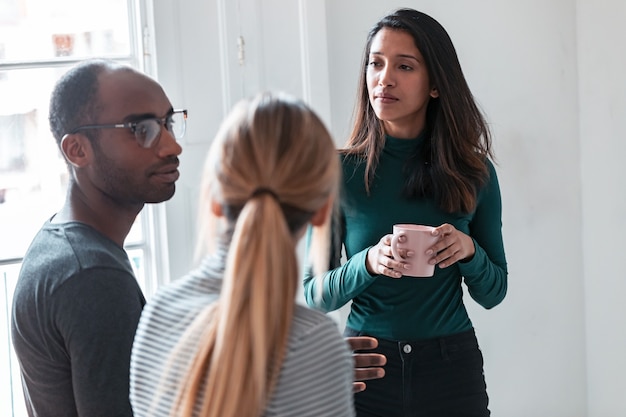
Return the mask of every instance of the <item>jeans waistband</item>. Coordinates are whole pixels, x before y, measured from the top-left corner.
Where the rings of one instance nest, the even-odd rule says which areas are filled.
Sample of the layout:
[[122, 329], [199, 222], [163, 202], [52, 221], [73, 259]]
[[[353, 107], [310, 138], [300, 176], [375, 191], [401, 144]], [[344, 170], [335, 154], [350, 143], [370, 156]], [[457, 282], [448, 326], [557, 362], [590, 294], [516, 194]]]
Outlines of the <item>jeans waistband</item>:
[[473, 328], [469, 330], [462, 332], [449, 335], [425, 339], [401, 340], [393, 340], [381, 338], [367, 333], [355, 330], [346, 326], [343, 335], [347, 337], [362, 336], [368, 336], [376, 338], [380, 343], [399, 344], [410, 344], [415, 346], [420, 345], [440, 344], [442, 340], [447, 343], [454, 344], [470, 342], [476, 340], [475, 330]]

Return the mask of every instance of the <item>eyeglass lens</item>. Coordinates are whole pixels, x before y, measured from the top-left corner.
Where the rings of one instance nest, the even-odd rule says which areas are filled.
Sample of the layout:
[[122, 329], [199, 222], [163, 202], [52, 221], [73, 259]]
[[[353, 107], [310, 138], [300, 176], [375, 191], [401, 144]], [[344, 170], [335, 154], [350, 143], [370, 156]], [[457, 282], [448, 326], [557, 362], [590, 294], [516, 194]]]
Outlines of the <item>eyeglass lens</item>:
[[185, 133], [186, 127], [186, 123], [185, 116], [183, 112], [176, 112], [171, 115], [166, 121], [167, 125], [167, 129], [172, 133], [177, 140], [182, 139]]
[[[135, 135], [138, 142], [145, 148], [152, 146], [156, 139], [160, 137], [162, 120], [156, 119], [147, 119], [137, 123], [135, 129]], [[169, 116], [165, 121], [165, 128], [178, 140], [184, 136], [186, 124], [183, 112], [177, 112]]]

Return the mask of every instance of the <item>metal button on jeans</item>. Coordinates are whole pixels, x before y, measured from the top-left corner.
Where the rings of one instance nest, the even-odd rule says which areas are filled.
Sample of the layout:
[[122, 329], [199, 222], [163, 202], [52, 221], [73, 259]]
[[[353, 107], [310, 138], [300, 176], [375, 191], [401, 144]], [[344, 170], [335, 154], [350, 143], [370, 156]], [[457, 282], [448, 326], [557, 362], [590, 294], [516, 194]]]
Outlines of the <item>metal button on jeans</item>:
[[403, 350], [406, 354], [411, 353], [412, 349], [411, 345], [408, 344], [404, 345]]

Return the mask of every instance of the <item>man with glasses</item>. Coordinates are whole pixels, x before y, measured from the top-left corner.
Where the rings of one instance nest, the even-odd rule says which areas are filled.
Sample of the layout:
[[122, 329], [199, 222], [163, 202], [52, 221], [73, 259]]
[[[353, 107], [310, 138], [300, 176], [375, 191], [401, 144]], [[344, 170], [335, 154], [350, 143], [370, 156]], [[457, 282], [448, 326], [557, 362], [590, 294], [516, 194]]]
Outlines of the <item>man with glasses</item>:
[[181, 148], [178, 142], [185, 130], [187, 110], [175, 110], [160, 85], [152, 79], [134, 69], [107, 61], [94, 60], [85, 62], [73, 68], [60, 79], [52, 93], [49, 118], [52, 132], [68, 165], [70, 177], [66, 201], [60, 210], [39, 231], [24, 258], [14, 296], [12, 320], [12, 338], [20, 365], [28, 413], [32, 416], [132, 416], [128, 395], [130, 353], [136, 328], [145, 300], [122, 245], [144, 203], [160, 203], [174, 196]]

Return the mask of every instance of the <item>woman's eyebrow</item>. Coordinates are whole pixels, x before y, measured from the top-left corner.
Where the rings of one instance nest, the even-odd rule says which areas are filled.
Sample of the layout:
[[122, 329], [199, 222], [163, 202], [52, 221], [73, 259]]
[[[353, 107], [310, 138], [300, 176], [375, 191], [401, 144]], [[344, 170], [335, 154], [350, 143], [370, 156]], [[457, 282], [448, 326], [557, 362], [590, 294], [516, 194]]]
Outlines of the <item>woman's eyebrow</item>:
[[[414, 60], [418, 62], [420, 62], [418, 58], [416, 56], [409, 54], [396, 54], [395, 57], [398, 58], [406, 58]], [[380, 56], [384, 56], [386, 55], [382, 52], [373, 51], [369, 53], [371, 54], [370, 55]]]

